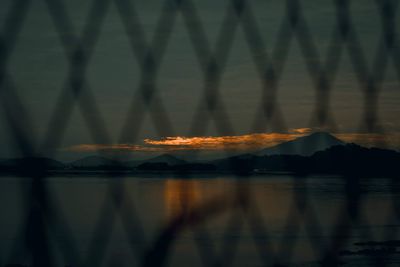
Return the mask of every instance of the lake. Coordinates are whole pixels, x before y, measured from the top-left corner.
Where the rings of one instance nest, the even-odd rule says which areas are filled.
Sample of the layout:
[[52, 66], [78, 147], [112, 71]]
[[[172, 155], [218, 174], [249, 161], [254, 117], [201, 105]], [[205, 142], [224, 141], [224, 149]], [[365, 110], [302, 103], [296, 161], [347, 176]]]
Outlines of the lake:
[[[157, 264], [164, 261], [167, 266], [208, 266], [217, 262], [223, 266], [263, 266], [279, 263], [283, 266], [315, 266], [329, 248], [336, 247], [342, 261], [349, 266], [373, 266], [374, 260], [378, 261], [383, 254], [360, 253], [367, 246], [353, 243], [361, 242], [397, 240], [400, 223], [394, 212], [394, 202], [399, 196], [400, 189], [392, 185], [391, 179], [361, 179], [359, 187], [349, 186], [342, 177], [314, 177], [304, 178], [285, 175], [275, 175], [238, 178], [226, 175], [185, 178], [168, 176], [158, 178], [153, 175], [137, 177], [52, 177], [44, 179], [49, 205], [48, 212], [41, 210], [44, 219], [49, 251], [55, 266], [141, 266], [144, 252], [147, 256], [145, 263]], [[32, 180], [28, 178], [1, 177], [0, 182], [0, 266], [13, 263], [30, 265], [31, 257], [25, 244], [29, 243], [24, 234], [37, 231], [27, 210], [38, 205], [29, 196]], [[384, 254], [384, 258], [394, 266], [399, 264], [398, 247], [394, 245], [392, 253]], [[359, 221], [348, 215], [358, 211]], [[378, 250], [382, 248], [378, 246], [371, 249]], [[359, 196], [360, 202], [353, 201]]]

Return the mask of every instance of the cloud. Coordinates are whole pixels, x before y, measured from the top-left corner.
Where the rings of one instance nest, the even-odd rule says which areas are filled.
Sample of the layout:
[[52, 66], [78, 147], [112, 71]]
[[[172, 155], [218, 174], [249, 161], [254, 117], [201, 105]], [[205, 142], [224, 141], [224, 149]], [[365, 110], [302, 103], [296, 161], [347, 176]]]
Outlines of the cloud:
[[259, 149], [265, 147], [272, 146], [287, 141], [292, 140], [302, 135], [297, 134], [267, 133], [256, 133], [252, 134], [235, 136], [225, 136], [185, 137], [180, 136], [174, 137], [168, 137], [157, 140], [151, 139], [145, 139], [144, 141], [146, 145], [152, 146], [163, 147], [167, 149], [188, 150], [246, 150]]
[[183, 136], [167, 137], [159, 139], [143, 139], [143, 145], [133, 144], [81, 144], [69, 147], [65, 149], [66, 151], [79, 152], [111, 151], [154, 152], [164, 152], [188, 150], [217, 151], [223, 150], [244, 151], [256, 150], [276, 145], [283, 142], [292, 140], [304, 135], [301, 130], [299, 132], [283, 133], [257, 133], [233, 136], [205, 136], [187, 137]]
[[314, 131], [312, 128], [293, 128], [289, 130], [289, 133], [300, 134], [308, 134]]
[[[298, 128], [296, 129], [290, 129], [288, 133], [255, 133], [243, 135], [221, 136], [205, 136], [187, 137], [183, 136], [167, 137], [159, 139], [144, 139], [142, 145], [134, 144], [81, 144], [69, 147], [65, 150], [75, 152], [94, 152], [98, 151], [115, 152], [157, 152], [161, 153], [179, 151], [251, 151], [258, 150], [269, 147], [307, 135], [314, 130], [310, 128]], [[379, 146], [390, 147], [398, 149], [400, 146], [400, 134], [351, 133], [342, 133], [333, 135], [346, 142], [355, 143], [369, 147], [374, 146]]]

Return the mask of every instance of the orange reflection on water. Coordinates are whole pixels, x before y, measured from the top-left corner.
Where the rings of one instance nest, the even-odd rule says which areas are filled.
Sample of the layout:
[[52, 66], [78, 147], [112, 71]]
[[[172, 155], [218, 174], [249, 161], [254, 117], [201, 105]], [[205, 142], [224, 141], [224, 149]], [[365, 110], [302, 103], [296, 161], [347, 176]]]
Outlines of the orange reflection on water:
[[165, 192], [165, 205], [166, 211], [168, 218], [174, 217], [181, 214], [188, 214], [194, 207], [200, 203], [201, 199], [201, 195], [200, 186], [198, 181], [190, 180], [181, 180], [169, 179], [166, 181]]

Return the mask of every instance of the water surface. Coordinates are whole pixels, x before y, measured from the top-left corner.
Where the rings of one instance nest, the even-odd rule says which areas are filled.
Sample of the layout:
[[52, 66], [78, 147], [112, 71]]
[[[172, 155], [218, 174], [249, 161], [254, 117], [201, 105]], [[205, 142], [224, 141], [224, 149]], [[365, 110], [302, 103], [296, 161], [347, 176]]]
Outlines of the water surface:
[[[393, 203], [399, 192], [388, 179], [363, 179], [357, 188], [349, 187], [344, 179], [336, 177], [317, 177], [305, 178], [286, 176], [261, 176], [253, 178], [237, 178], [223, 175], [214, 177], [183, 178], [165, 177], [128, 177], [124, 178], [94, 177], [51, 177], [44, 181], [50, 207], [47, 212], [42, 210], [50, 245], [50, 252], [57, 266], [74, 265], [84, 262], [89, 266], [137, 266], [142, 263], [135, 254], [145, 253], [161, 261], [166, 250], [166, 266], [207, 266], [217, 261], [224, 265], [243, 266], [263, 266], [278, 262], [291, 266], [309, 266], [317, 263], [334, 240], [343, 240], [340, 250], [356, 251], [355, 242], [396, 240], [399, 223], [395, 216]], [[31, 258], [26, 247], [25, 230], [30, 222], [27, 210], [34, 206], [29, 196], [32, 182], [30, 178], [5, 177], [0, 179], [0, 264], [19, 263], [29, 264]], [[368, 266], [369, 256], [340, 256], [350, 266]], [[350, 221], [348, 210], [352, 213], [359, 209], [358, 220]], [[353, 202], [358, 193], [361, 202]], [[398, 263], [394, 253], [392, 261]], [[348, 193], [354, 198], [348, 199]]]

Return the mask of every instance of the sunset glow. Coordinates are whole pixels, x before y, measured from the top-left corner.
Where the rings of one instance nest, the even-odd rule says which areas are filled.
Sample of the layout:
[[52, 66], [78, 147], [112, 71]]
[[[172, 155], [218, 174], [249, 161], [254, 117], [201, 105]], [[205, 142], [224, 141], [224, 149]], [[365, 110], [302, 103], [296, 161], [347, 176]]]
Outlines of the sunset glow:
[[167, 180], [165, 186], [165, 204], [166, 212], [169, 218], [182, 214], [188, 213], [193, 207], [201, 201], [201, 193], [199, 183], [198, 181], [188, 180]]
[[295, 134], [265, 133], [264, 134], [258, 133], [256, 134], [251, 134], [236, 136], [219, 136], [215, 137], [211, 136], [201, 137], [167, 137], [159, 140], [145, 139], [144, 142], [148, 145], [162, 147], [172, 149], [177, 148], [180, 150], [224, 150], [222, 149], [231, 150], [249, 150], [272, 146], [282, 142], [292, 140], [303, 135]]
[[[193, 150], [198, 151], [219, 151], [223, 150], [230, 151], [254, 151], [269, 147], [307, 135], [311, 133], [313, 129], [307, 128], [290, 129], [288, 133], [256, 133], [243, 135], [221, 136], [205, 136], [187, 137], [183, 136], [167, 137], [159, 139], [144, 139], [142, 145], [136, 144], [82, 144], [73, 146], [66, 149], [67, 151], [78, 152], [106, 151], [145, 152], [160, 152], [187, 151]], [[380, 144], [385, 144], [389, 147], [399, 148], [400, 144], [400, 134], [348, 133], [343, 133], [339, 134], [333, 134], [338, 138], [349, 143], [356, 143], [361, 145], [370, 147]]]
[[265, 133], [263, 134], [251, 134], [236, 136], [215, 136], [193, 137], [185, 137], [181, 136], [173, 137], [167, 137], [160, 139], [143, 139], [144, 145], [130, 144], [81, 144], [67, 148], [68, 151], [79, 152], [85, 152], [111, 150], [116, 151], [129, 151], [152, 152], [172, 151], [193, 150], [207, 150], [211, 151], [220, 150], [253, 150], [276, 145], [283, 142], [292, 140], [302, 136], [305, 134], [292, 134], [270, 133]]

